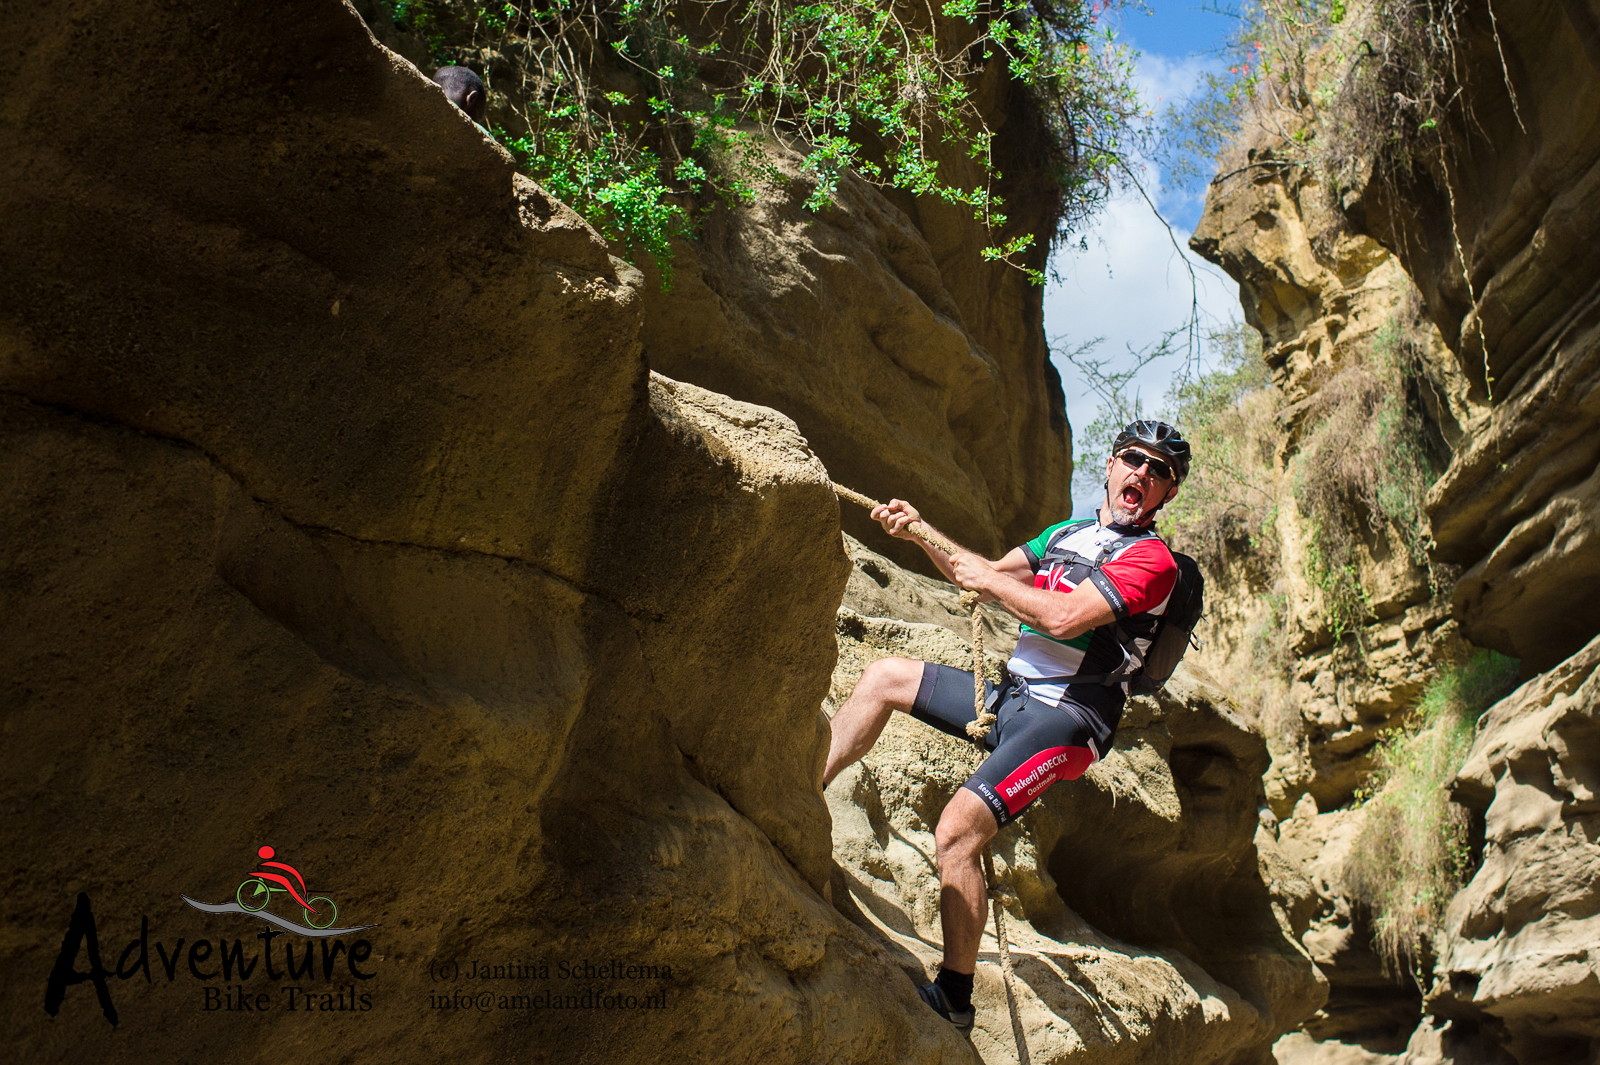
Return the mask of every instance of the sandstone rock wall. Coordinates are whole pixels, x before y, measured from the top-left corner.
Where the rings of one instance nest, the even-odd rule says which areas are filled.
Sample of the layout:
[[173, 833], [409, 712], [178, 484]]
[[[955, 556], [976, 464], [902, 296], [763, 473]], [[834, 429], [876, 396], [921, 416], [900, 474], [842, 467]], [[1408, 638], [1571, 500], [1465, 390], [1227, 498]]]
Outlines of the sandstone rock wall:
[[[1352, 978], [1338, 969], [1360, 955], [1361, 914], [1346, 902], [1336, 920], [1316, 923], [1304, 940], [1335, 986], [1328, 1010], [1275, 1048], [1280, 1065], [1524, 1065], [1538, 1062], [1592, 1062], [1600, 1042], [1600, 1001], [1597, 997], [1594, 956], [1597, 870], [1595, 782], [1600, 781], [1600, 731], [1595, 724], [1595, 679], [1600, 647], [1593, 641], [1576, 655], [1529, 681], [1484, 713], [1464, 765], [1451, 786], [1452, 798], [1474, 811], [1485, 835], [1475, 868], [1432, 937], [1433, 967], [1424, 973], [1426, 1013], [1400, 1046], [1392, 1042], [1404, 1015], [1405, 996], [1373, 997], [1361, 1011], [1335, 1008], [1335, 1002], [1356, 1005]], [[1340, 856], [1362, 816], [1358, 810], [1317, 815], [1308, 811], [1285, 825], [1287, 851], [1314, 870], [1318, 892], [1338, 904], [1342, 894], [1337, 878]]]
[[1365, 810], [1358, 807], [1319, 812], [1313, 799], [1307, 794], [1290, 817], [1277, 825], [1277, 838], [1287, 859], [1311, 881], [1314, 893], [1310, 923], [1301, 941], [1329, 983], [1328, 1003], [1296, 1033], [1274, 1046], [1278, 1065], [1387, 1065], [1406, 1048], [1422, 1013], [1422, 990], [1405, 974], [1379, 956], [1371, 914], [1348, 896], [1345, 867], [1365, 820]]
[[1429, 999], [1430, 1011], [1440, 1019], [1487, 1023], [1495, 1037], [1520, 1062], [1592, 1059], [1600, 1040], [1600, 845], [1600, 717], [1600, 641], [1593, 641], [1576, 655], [1524, 685], [1489, 711], [1455, 784], [1456, 798], [1484, 817], [1485, 843], [1477, 872], [1451, 904], [1438, 953], [1438, 983]]
[[[772, 155], [787, 183], [764, 189], [756, 204], [717, 211], [706, 218], [700, 240], [678, 244], [672, 290], [645, 285], [642, 340], [649, 365], [669, 375], [791, 414], [837, 480], [873, 497], [911, 499], [948, 535], [982, 553], [995, 556], [1070, 513], [1071, 446], [1059, 385], [1047, 361], [1039, 290], [1011, 267], [980, 262], [981, 242], [961, 241], [935, 252], [928, 232], [878, 190], [856, 179], [842, 182], [835, 204], [816, 214], [803, 207], [811, 182], [798, 168], [799, 156], [772, 145]], [[902, 564], [927, 569], [920, 550], [896, 541], [884, 550]], [[865, 537], [876, 527], [854, 507], [844, 513], [845, 529]], [[983, 232], [968, 218], [947, 228]]]
[[1461, 4], [1456, 73], [1470, 116], [1453, 106], [1444, 127], [1445, 147], [1396, 189], [1378, 188], [1351, 204], [1359, 225], [1395, 250], [1423, 293], [1430, 314], [1490, 411], [1488, 424], [1470, 437], [1431, 494], [1429, 506], [1438, 559], [1464, 568], [1452, 605], [1468, 639], [1522, 659], [1527, 675], [1553, 667], [1600, 633], [1600, 610], [1592, 594], [1600, 558], [1593, 544], [1600, 450], [1596, 437], [1600, 339], [1593, 318], [1600, 291], [1600, 252], [1590, 237], [1600, 216], [1600, 57], [1593, 4], [1574, 4]]
[[[834, 656], [834, 612], [849, 570], [825, 469], [783, 416], [649, 374], [639, 348], [639, 281], [576, 216], [529, 183], [411, 67], [376, 46], [351, 8], [326, 0], [272, 5], [50, 5], [8, 11], [0, 83], [0, 242], [0, 496], [7, 856], [4, 1014], [14, 1052], [28, 1061], [153, 1060], [630, 1061], [672, 1048], [686, 1060], [966, 1061], [966, 1045], [928, 1020], [889, 952], [830, 907], [829, 815], [815, 787], [828, 730], [818, 711]], [[265, 843], [306, 873], [374, 947], [337, 993], [370, 993], [371, 1011], [306, 1017], [259, 965], [218, 978], [216, 956], [164, 969], [156, 947], [238, 940], [249, 957], [264, 949], [255, 917], [195, 912], [179, 896], [228, 902]], [[438, 963], [544, 964], [548, 976], [492, 988], [516, 995], [594, 991], [559, 977], [559, 962], [642, 962], [671, 970], [646, 982], [663, 1005], [636, 1011], [439, 1008]], [[78, 891], [91, 897], [107, 966], [149, 918], [148, 970], [109, 979], [120, 1027], [103, 1020], [92, 984], [73, 984], [55, 1018], [39, 1008]], [[205, 1010], [205, 991], [264, 992], [271, 1008], [250, 1019]], [[331, 971], [300, 973], [332, 1000]]]
[[[1342, 303], [1353, 279], [1375, 279], [1399, 265], [1439, 333], [1429, 358], [1437, 370], [1448, 358], [1460, 383], [1433, 410], [1453, 457], [1427, 497], [1435, 572], [1449, 574], [1448, 603], [1413, 601], [1384, 652], [1400, 674], [1424, 675], [1429, 659], [1456, 637], [1519, 657], [1527, 684], [1485, 713], [1452, 795], [1471, 810], [1485, 842], [1432, 945], [1437, 960], [1423, 973], [1425, 1016], [1403, 1047], [1393, 1041], [1397, 1017], [1381, 1014], [1359, 910], [1345, 901], [1333, 868], [1361, 813], [1299, 807], [1280, 826], [1281, 839], [1317, 882], [1320, 911], [1305, 941], [1333, 984], [1327, 1009], [1276, 1051], [1280, 1062], [1520, 1063], [1595, 1060], [1594, 961], [1585, 954], [1592, 903], [1592, 730], [1596, 554], [1592, 549], [1596, 460], [1594, 305], [1600, 258], [1588, 236], [1600, 204], [1594, 184], [1600, 141], [1592, 100], [1600, 87], [1599, 19], [1591, 4], [1452, 4], [1456, 31], [1448, 72], [1461, 80], [1437, 145], [1397, 173], [1358, 159], [1366, 174], [1339, 193], [1320, 246], [1306, 196], [1289, 194], [1265, 141], [1244, 161], [1267, 164], [1226, 179], [1214, 192], [1199, 242], [1239, 278], [1246, 315], [1266, 333], [1277, 382], [1287, 388], [1286, 440], [1293, 442], [1296, 376], [1330, 341], [1336, 351], [1353, 316]], [[1345, 730], [1312, 730], [1311, 764], [1342, 760], [1341, 740], [1361, 729], [1354, 721]], [[1353, 32], [1382, 43], [1374, 7], [1352, 9]], [[1343, 270], [1324, 252], [1358, 243], [1388, 249], [1347, 260]], [[1407, 583], [1376, 568], [1362, 577], [1377, 594]], [[1309, 258], [1298, 247], [1297, 226], [1312, 235]], [[1339, 279], [1318, 279], [1312, 260]]]
[[1591, 322], [1600, 262], [1588, 236], [1600, 204], [1594, 184], [1600, 141], [1591, 103], [1600, 88], [1593, 5], [1464, 5], [1455, 68], [1470, 118], [1457, 109], [1443, 128], [1444, 148], [1405, 184], [1377, 187], [1351, 205], [1357, 223], [1395, 249], [1488, 414], [1463, 440], [1428, 501], [1437, 559], [1463, 568], [1451, 605], [1466, 638], [1519, 657], [1528, 684], [1487, 713], [1454, 794], [1482, 817], [1486, 840], [1477, 873], [1453, 902], [1441, 935], [1427, 1021], [1412, 1040], [1408, 1061], [1591, 1060], [1595, 1052], [1593, 966], [1574, 944], [1592, 907], [1588, 784], [1593, 638], [1600, 629], [1594, 601], [1596, 553], [1592, 548], [1597, 458], [1594, 378], [1600, 350]]
[[[952, 144], [931, 147], [944, 179], [962, 187], [989, 185], [1005, 202], [1006, 227], [992, 234], [973, 219], [970, 209], [844, 176], [833, 202], [818, 212], [803, 207], [817, 180], [802, 168], [802, 154], [751, 128], [763, 168], [740, 176], [755, 189], [751, 203], [708, 199], [696, 209], [697, 237], [673, 242], [668, 283], [654, 261], [640, 253], [643, 351], [650, 366], [668, 376], [782, 411], [793, 419], [838, 481], [878, 498], [911, 498], [956, 541], [995, 556], [1071, 512], [1071, 431], [1043, 328], [1042, 288], [1013, 266], [983, 260], [983, 248], [1029, 232], [1037, 239], [1016, 261], [1042, 271], [1061, 215], [1058, 160], [1047, 157], [1052, 138], [1037, 107], [1002, 64], [990, 64], [975, 78], [974, 101], [997, 136], [991, 147], [998, 180]], [[489, 124], [522, 125], [516, 60], [499, 49], [477, 46], [461, 59], [484, 71], [491, 82]], [[387, 8], [371, 0], [354, 4], [382, 43], [429, 70], [429, 43], [397, 29]], [[920, 551], [897, 540], [884, 549], [901, 564], [934, 575]], [[871, 536], [874, 527], [863, 512], [846, 507], [842, 523], [856, 535]], [[606, 72], [615, 85], [650, 92], [624, 63]], [[971, 33], [961, 20], [935, 15], [947, 40]]]
[[[1421, 390], [1426, 420], [1445, 442], [1459, 441], [1478, 416], [1463, 379], [1435, 330], [1415, 322], [1410, 305], [1410, 283], [1396, 260], [1371, 238], [1353, 231], [1329, 201], [1327, 191], [1304, 169], [1275, 158], [1264, 137], [1259, 144], [1241, 146], [1223, 172], [1235, 171], [1211, 187], [1192, 245], [1237, 280], [1245, 319], [1263, 334], [1264, 355], [1282, 399], [1275, 465], [1284, 470], [1301, 449], [1306, 419], [1324, 385], [1343, 367], [1379, 357], [1375, 349], [1405, 331], [1419, 332], [1425, 377], [1435, 386]], [[1301, 794], [1310, 793], [1324, 811], [1347, 803], [1368, 765], [1368, 755], [1380, 732], [1421, 693], [1433, 666], [1461, 649], [1445, 589], [1434, 591], [1439, 578], [1400, 547], [1401, 533], [1358, 506], [1340, 518], [1357, 533], [1356, 568], [1371, 620], [1340, 642], [1333, 639], [1324, 592], [1308, 578], [1312, 531], [1295, 498], [1294, 479], [1326, 476], [1328, 471], [1303, 467], [1276, 480], [1273, 521], [1281, 553], [1274, 568], [1282, 591], [1289, 646], [1293, 659], [1287, 701], [1303, 724], [1298, 741], [1277, 751], [1268, 792], [1277, 815], [1287, 817]], [[1260, 590], [1241, 588], [1234, 572], [1213, 573], [1215, 614], [1204, 659], [1218, 676], [1249, 677], [1249, 631], [1262, 625]]]
[[[763, 183], [755, 203], [707, 214], [700, 240], [677, 244], [673, 292], [647, 285], [642, 339], [649, 364], [667, 375], [782, 410], [793, 417], [837, 480], [876, 498], [910, 499], [955, 540], [994, 557], [1071, 513], [1072, 444], [1059, 377], [1050, 362], [1043, 320], [1043, 288], [1011, 265], [983, 261], [982, 249], [1028, 232], [1037, 239], [1019, 261], [1043, 271], [1060, 217], [1059, 160], [1042, 158], [1054, 135], [1003, 63], [989, 63], [975, 79], [973, 100], [994, 133], [995, 179], [953, 144], [931, 147], [943, 179], [963, 188], [991, 186], [1009, 220], [1002, 232], [988, 233], [967, 207], [846, 178], [829, 207], [813, 214], [802, 206], [814, 185], [793, 149], [767, 144], [768, 156], [785, 181]], [[934, 575], [919, 549], [896, 540], [883, 550], [901, 564]], [[959, 39], [971, 29], [929, 9], [945, 39]], [[869, 537], [874, 528], [862, 513], [846, 510], [845, 529]]]

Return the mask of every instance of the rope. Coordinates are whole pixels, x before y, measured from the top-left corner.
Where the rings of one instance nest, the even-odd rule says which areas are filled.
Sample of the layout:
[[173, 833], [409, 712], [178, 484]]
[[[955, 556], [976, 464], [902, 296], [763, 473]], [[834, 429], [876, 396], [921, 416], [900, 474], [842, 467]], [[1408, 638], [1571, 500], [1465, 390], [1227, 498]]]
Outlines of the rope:
[[978, 747], [981, 756], [983, 751], [982, 742], [991, 730], [997, 719], [996, 715], [987, 711], [984, 686], [985, 667], [982, 617], [977, 601], [977, 596], [972, 593], [963, 593], [974, 597], [971, 606], [971, 630], [974, 653], [974, 697], [975, 719], [966, 726], [966, 732]]
[[[909, 524], [905, 529], [919, 539], [949, 555], [954, 555], [960, 550], [957, 546], [921, 522], [917, 521]], [[841, 498], [871, 510], [883, 505], [878, 501], [837, 484], [831, 484], [833, 491]], [[978, 597], [977, 593], [963, 592], [962, 605], [975, 605]]]
[[[978, 593], [964, 590], [959, 602], [970, 609], [973, 652], [974, 700], [975, 718], [965, 728], [974, 744], [978, 762], [987, 755], [983, 742], [997, 720], [996, 715], [987, 711], [984, 688], [985, 668], [982, 617]], [[996, 878], [992, 843], [984, 846], [982, 862], [986, 893], [992, 904], [1002, 975], [1010, 1006], [1019, 1001], [1015, 986], [1015, 975], [1010, 953], [1002, 902], [1007, 894]], [[906, 531], [948, 555], [955, 555], [960, 548], [917, 520], [906, 526]], [[833, 491], [841, 498], [871, 510], [883, 504], [839, 484], [830, 482]], [[1026, 1050], [1022, 1049], [1018, 1059], [1027, 1060]]]

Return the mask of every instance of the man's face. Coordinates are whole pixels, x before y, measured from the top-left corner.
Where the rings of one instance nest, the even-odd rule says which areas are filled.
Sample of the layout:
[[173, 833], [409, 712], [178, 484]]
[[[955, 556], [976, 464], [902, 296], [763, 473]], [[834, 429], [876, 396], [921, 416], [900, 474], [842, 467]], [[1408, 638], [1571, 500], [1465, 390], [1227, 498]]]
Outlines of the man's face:
[[[1142, 524], [1159, 507], [1177, 495], [1178, 485], [1169, 460], [1159, 454], [1134, 446], [1125, 449], [1108, 460], [1107, 481], [1112, 521], [1118, 524]], [[1171, 476], [1164, 478], [1155, 472], [1148, 459], [1152, 459], [1168, 468]]]

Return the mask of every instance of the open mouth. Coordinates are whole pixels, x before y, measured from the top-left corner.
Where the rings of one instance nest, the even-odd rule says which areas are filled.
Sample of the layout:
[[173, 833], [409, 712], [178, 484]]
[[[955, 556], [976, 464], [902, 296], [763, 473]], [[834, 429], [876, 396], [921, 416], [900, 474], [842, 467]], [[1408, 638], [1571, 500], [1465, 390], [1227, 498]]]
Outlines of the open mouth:
[[1121, 492], [1121, 504], [1124, 509], [1130, 511], [1136, 511], [1142, 502], [1143, 494], [1139, 487], [1133, 484], [1129, 484], [1124, 486]]

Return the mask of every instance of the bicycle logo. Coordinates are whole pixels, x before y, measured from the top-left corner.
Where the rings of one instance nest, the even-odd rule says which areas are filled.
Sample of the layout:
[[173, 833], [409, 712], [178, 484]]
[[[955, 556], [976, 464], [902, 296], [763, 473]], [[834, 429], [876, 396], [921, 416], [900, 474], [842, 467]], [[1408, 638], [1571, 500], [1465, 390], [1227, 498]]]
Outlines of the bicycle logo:
[[271, 902], [274, 894], [288, 894], [301, 906], [305, 925], [320, 930], [331, 927], [337, 916], [337, 906], [329, 897], [322, 895], [310, 895], [302, 875], [290, 865], [273, 860], [276, 851], [270, 846], [262, 846], [258, 851], [262, 866], [287, 871], [299, 885], [298, 892], [294, 883], [281, 873], [257, 871], [238, 886], [235, 897], [240, 907], [248, 912], [257, 913], [265, 909]]
[[[308, 889], [305, 878], [295, 867], [276, 859], [276, 851], [270, 846], [261, 846], [257, 852], [261, 867], [249, 874], [235, 891], [235, 902], [216, 904], [202, 903], [185, 895], [181, 896], [192, 907], [208, 913], [247, 913], [289, 931], [316, 937], [343, 935], [374, 927], [366, 925], [349, 928], [333, 928], [340, 911], [334, 901], [326, 894], [314, 894]], [[308, 932], [282, 917], [266, 910], [281, 895], [292, 899]]]

